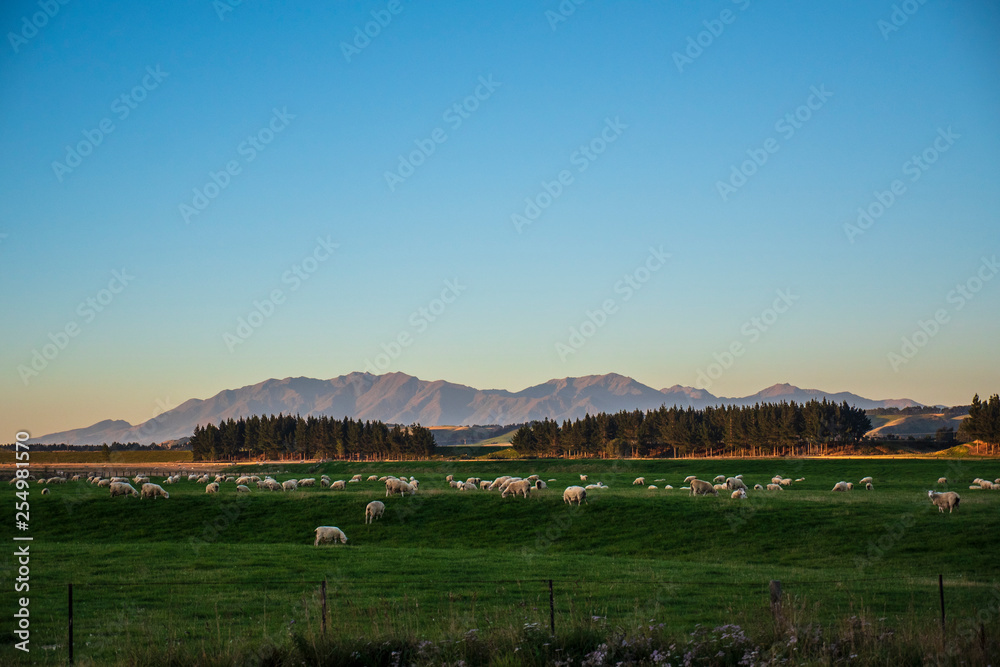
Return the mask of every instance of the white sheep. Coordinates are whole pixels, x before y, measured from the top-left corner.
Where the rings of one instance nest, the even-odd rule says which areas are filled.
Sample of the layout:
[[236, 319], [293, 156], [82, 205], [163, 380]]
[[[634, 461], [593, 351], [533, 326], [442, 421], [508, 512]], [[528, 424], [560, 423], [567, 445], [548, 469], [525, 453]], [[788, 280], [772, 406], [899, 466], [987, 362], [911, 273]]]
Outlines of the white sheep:
[[864, 485], [873, 483], [873, 478], [870, 476], [868, 476], [863, 478], [859, 481], [859, 485]]
[[724, 490], [728, 490], [728, 488], [727, 484], [723, 483], [715, 483], [714, 485], [713, 483], [713, 488], [717, 491]]
[[308, 487], [315, 486], [316, 482], [315, 478], [305, 478], [298, 481], [298, 486]]
[[206, 494], [213, 494], [218, 493], [220, 488], [219, 483], [213, 482], [206, 485], [205, 490]]
[[772, 477], [771, 482], [773, 484], [780, 484], [783, 478], [779, 475], [775, 475], [777, 476]]
[[578, 486], [568, 486], [563, 493], [563, 503], [580, 505], [586, 501], [587, 494], [585, 488]]
[[517, 496], [519, 493], [525, 498], [527, 498], [532, 485], [531, 481], [524, 479], [526, 480], [520, 480], [510, 483], [502, 493], [502, 498], [505, 498], [509, 495]]
[[111, 483], [110, 479], [100, 479], [97, 483], [98, 488], [99, 487], [110, 487]]
[[726, 479], [725, 483], [727, 490], [746, 490], [747, 488], [741, 477], [731, 477]]
[[638, 477], [633, 481], [633, 485], [644, 486], [645, 486], [646, 482], [644, 477]]
[[588, 479], [588, 475], [584, 474], [580, 474], [580, 480], [583, 481], [587, 481]]
[[546, 489], [547, 487], [547, 483], [541, 479], [537, 479], [536, 481], [535, 479], [535, 488], [538, 490]]
[[169, 493], [164, 490], [160, 485], [147, 482], [141, 485], [141, 498], [151, 498], [155, 499], [157, 496], [161, 496], [169, 500]]
[[385, 510], [385, 506], [383, 502], [375, 500], [367, 504], [365, 512], [365, 520], [366, 524], [369, 524], [376, 520], [380, 519], [383, 515]]
[[734, 490], [731, 495], [731, 499], [745, 499], [747, 496], [745, 488], [739, 488], [741, 489]]
[[718, 490], [709, 482], [698, 479], [691, 479], [690, 484], [691, 496], [702, 495], [711, 495], [718, 496]]
[[798, 478], [794, 481], [797, 482], [801, 482], [805, 481], [805, 480], [804, 476], [803, 478]]
[[659, 488], [655, 485], [650, 485], [646, 488], [649, 490], [655, 490]]
[[41, 490], [41, 495], [49, 495], [50, 493], [50, 489], [46, 488], [45, 488]]
[[360, 474], [356, 474], [352, 476], [352, 477], [349, 481], [350, 483], [354, 483], [361, 482], [362, 480], [362, 475]]
[[866, 490], [871, 491], [873, 490], [873, 485], [871, 482], [867, 482], [865, 485]]
[[781, 479], [780, 484], [783, 486], [788, 486], [794, 481], [790, 478], [785, 478]]
[[251, 491], [249, 487], [245, 485], [237, 485], [236, 489], [237, 493], [250, 493]]
[[836, 483], [832, 490], [832, 491], [837, 492], [847, 492], [853, 490], [853, 483], [841, 481]]
[[690, 475], [684, 479], [683, 482], [685, 484], [689, 484], [689, 483], [698, 478], [694, 475]]
[[137, 496], [139, 495], [138, 491], [127, 482], [116, 482], [110, 484], [110, 494], [112, 498], [120, 495], [129, 496]]
[[378, 479], [378, 476], [376, 475], [370, 475], [366, 480], [370, 482], [379, 480]]
[[673, 490], [674, 486], [668, 484], [663, 487], [665, 491], [666, 490]]
[[718, 475], [713, 479], [713, 483], [722, 483], [726, 481], [726, 476], [724, 475]]
[[327, 488], [331, 486], [331, 481], [327, 478], [321, 478], [320, 482], [320, 486], [323, 488]]
[[316, 536], [314, 546], [317, 546], [323, 543], [334, 543], [339, 540], [341, 544], [346, 544], [348, 539], [340, 528], [331, 526], [320, 526], [315, 529]]
[[929, 500], [938, 507], [939, 512], [943, 513], [946, 507], [950, 513], [959, 506], [960, 500], [960, 496], [955, 492], [937, 492], [929, 489], [928, 494]]
[[454, 475], [452, 474], [450, 474], [446, 476], [446, 482], [450, 482], [454, 481]]
[[346, 482], [343, 480], [336, 480], [330, 484], [330, 491], [337, 490], [346, 490]]
[[766, 485], [766, 490], [769, 491], [783, 491], [783, 487], [779, 484], [772, 483]]
[[298, 484], [297, 480], [291, 479], [281, 483], [281, 488], [285, 491], [296, 491], [298, 488]]
[[941, 485], [945, 485], [949, 482], [948, 481], [946, 477], [941, 477], [937, 480], [937, 484]]

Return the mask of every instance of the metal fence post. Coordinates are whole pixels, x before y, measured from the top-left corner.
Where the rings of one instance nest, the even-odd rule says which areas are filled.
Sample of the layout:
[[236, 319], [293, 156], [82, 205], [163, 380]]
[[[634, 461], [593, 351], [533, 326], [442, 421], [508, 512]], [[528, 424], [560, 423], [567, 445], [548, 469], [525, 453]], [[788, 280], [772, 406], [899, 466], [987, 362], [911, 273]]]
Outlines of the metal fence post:
[[327, 626], [327, 580], [323, 579], [321, 587], [321, 617], [322, 633], [325, 637]]
[[549, 591], [550, 613], [550, 631], [553, 636], [555, 635], [555, 620], [554, 599], [553, 580], [549, 579], [548, 582]]
[[68, 654], [69, 664], [74, 664], [74, 651], [73, 624], [74, 620], [73, 615], [73, 585], [71, 581], [68, 585]]

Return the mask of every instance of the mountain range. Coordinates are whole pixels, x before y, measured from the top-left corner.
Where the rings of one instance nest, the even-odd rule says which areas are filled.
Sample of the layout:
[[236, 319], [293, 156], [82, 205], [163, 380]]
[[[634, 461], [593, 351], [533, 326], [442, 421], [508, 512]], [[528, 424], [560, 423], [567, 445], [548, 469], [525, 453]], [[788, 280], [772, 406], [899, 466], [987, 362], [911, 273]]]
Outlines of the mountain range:
[[53, 433], [32, 439], [30, 443], [79, 445], [118, 442], [158, 443], [190, 436], [196, 425], [254, 415], [283, 413], [318, 416], [322, 415], [405, 424], [419, 423], [425, 426], [522, 423], [547, 418], [560, 421], [580, 418], [589, 413], [655, 409], [662, 405], [699, 408], [714, 405], [751, 405], [765, 402], [827, 400], [863, 408], [920, 406], [910, 399], [871, 400], [848, 392], [835, 393], [800, 388], [787, 384], [776, 384], [750, 396], [734, 398], [717, 397], [707, 391], [679, 385], [658, 390], [616, 373], [553, 380], [515, 392], [494, 389], [484, 390], [439, 380], [425, 381], [403, 373], [377, 375], [357, 372], [327, 380], [302, 377], [267, 380], [257, 384], [223, 391], [208, 399], [192, 399], [141, 424], [134, 425], [122, 420], [103, 420], [88, 427]]

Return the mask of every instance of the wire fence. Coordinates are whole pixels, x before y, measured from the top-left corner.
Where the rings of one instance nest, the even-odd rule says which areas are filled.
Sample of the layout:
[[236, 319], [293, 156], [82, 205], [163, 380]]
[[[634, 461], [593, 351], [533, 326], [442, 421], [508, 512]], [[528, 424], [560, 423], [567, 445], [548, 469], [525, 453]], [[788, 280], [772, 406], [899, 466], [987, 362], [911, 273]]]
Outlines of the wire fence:
[[1000, 602], [1000, 588], [994, 583], [966, 578], [947, 581], [937, 577], [888, 581], [884, 578], [741, 581], [609, 578], [605, 579], [534, 578], [520, 579], [407, 579], [388, 575], [361, 580], [304, 578], [210, 581], [159, 579], [139, 581], [103, 580], [32, 584], [33, 593], [42, 603], [33, 612], [37, 641], [71, 663], [82, 657], [100, 662], [100, 656], [121, 655], [122, 647], [187, 646], [222, 647], [242, 642], [276, 644], [295, 635], [355, 637], [451, 637], [474, 633], [555, 632], [578, 628], [631, 630], [661, 623], [681, 631], [698, 624], [722, 623], [724, 619], [801, 614], [828, 621], [868, 612], [880, 616], [908, 616], [933, 625], [940, 614], [943, 632], [947, 588], [949, 604], [961, 614]]

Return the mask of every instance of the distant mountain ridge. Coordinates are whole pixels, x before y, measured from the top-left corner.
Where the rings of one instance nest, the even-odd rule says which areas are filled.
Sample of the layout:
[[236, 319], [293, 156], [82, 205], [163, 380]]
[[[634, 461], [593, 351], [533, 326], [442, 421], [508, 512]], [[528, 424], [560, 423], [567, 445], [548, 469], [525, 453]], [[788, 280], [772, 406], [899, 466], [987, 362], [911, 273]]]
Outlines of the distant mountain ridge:
[[517, 392], [496, 389], [482, 390], [441, 380], [425, 381], [403, 373], [377, 375], [357, 372], [327, 380], [302, 377], [266, 380], [258, 384], [222, 391], [209, 399], [192, 399], [138, 426], [121, 420], [104, 420], [86, 428], [70, 430], [33, 438], [30, 442], [43, 444], [60, 443], [75, 445], [134, 441], [143, 444], [190, 437], [196, 425], [263, 414], [322, 415], [405, 424], [420, 423], [425, 426], [522, 423], [546, 418], [560, 421], [578, 419], [589, 413], [655, 409], [662, 405], [698, 408], [714, 405], [748, 405], [765, 402], [827, 400], [852, 404], [860, 408], [921, 406], [910, 399], [871, 400], [848, 392], [833, 393], [778, 383], [751, 396], [735, 398], [717, 397], [707, 391], [678, 385], [658, 390], [616, 373], [550, 380]]

